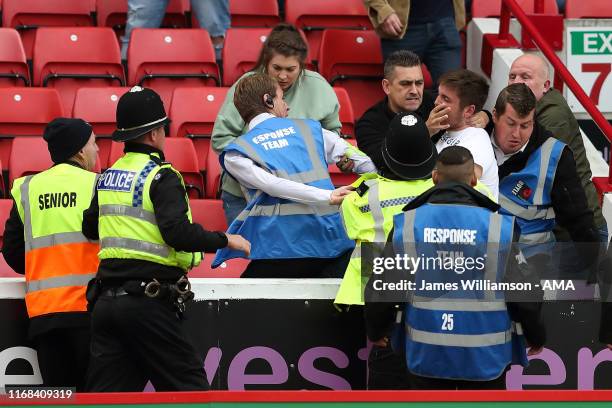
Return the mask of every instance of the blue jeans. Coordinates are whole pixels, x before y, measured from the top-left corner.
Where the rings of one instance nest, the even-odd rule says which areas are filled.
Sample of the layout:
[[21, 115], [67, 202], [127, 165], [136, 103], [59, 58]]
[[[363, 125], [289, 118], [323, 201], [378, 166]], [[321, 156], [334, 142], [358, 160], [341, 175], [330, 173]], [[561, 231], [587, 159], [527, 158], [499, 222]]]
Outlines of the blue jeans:
[[[159, 28], [162, 22], [169, 0], [128, 0], [128, 14], [125, 34], [121, 39], [121, 51], [122, 59], [127, 59], [127, 49], [132, 30], [135, 28]], [[224, 36], [226, 31], [230, 25], [229, 0], [191, 0], [192, 10], [195, 14], [201, 27], [206, 29], [211, 37], [219, 37]]]
[[422, 62], [426, 65], [431, 75], [435, 87], [437, 87], [437, 83], [440, 76], [447, 72], [461, 67], [461, 53], [462, 43], [453, 17], [446, 17], [432, 23], [422, 24], [409, 24], [407, 31], [402, 39], [381, 39], [381, 43], [384, 61], [392, 53], [399, 50], [409, 50], [414, 52], [420, 57]]
[[246, 206], [247, 204], [246, 200], [242, 197], [239, 197], [225, 191], [221, 191], [221, 199], [223, 202], [223, 208], [225, 215], [228, 227]]

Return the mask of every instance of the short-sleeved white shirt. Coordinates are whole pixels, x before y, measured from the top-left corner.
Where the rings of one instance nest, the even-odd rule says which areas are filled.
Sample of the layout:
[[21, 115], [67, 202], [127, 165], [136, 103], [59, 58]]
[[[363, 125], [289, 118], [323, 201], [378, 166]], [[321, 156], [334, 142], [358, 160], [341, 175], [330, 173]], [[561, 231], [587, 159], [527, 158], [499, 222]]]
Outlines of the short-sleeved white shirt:
[[459, 131], [448, 131], [444, 133], [436, 144], [437, 151], [439, 152], [448, 147], [458, 145], [467, 148], [472, 154], [475, 163], [484, 169], [480, 181], [487, 186], [494, 197], [498, 201], [499, 187], [498, 166], [489, 136], [484, 129], [472, 127], [468, 127]]

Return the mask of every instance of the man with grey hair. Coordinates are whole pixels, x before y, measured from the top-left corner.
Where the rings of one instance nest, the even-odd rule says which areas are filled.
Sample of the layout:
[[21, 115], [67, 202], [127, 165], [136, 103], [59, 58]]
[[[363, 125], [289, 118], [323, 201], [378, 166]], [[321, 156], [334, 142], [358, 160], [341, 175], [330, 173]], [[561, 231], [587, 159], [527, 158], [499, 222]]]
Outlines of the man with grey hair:
[[[525, 83], [533, 92], [537, 100], [535, 118], [537, 122], [552, 133], [555, 137], [568, 145], [573, 153], [576, 165], [576, 169], [587, 198], [589, 209], [593, 211], [595, 224], [600, 232], [602, 242], [607, 242], [607, 231], [606, 222], [602, 214], [597, 193], [591, 179], [592, 175], [578, 124], [565, 99], [561, 93], [550, 86], [549, 71], [547, 62], [537, 54], [524, 54], [516, 59], [511, 66], [508, 84], [519, 83]], [[564, 230], [557, 228], [555, 232], [558, 239], [562, 241], [569, 241], [569, 234]]]

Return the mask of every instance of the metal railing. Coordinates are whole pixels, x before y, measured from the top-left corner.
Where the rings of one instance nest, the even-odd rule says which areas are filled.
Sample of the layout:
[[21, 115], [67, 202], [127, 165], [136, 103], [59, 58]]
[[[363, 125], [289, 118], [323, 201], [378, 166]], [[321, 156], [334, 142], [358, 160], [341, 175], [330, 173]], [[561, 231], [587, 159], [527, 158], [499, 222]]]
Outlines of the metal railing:
[[[510, 19], [512, 14], [516, 17], [524, 29], [530, 36], [539, 49], [553, 66], [555, 70], [555, 84], [559, 84], [561, 81], [566, 84], [586, 110], [608, 140], [612, 142], [612, 126], [606, 119], [582, 88], [539, 31], [523, 10], [516, 0], [502, 0], [502, 7], [500, 15], [500, 24], [499, 35], [500, 39], [506, 40], [510, 38]], [[534, 0], [534, 9], [535, 13], [544, 13], [544, 0]], [[608, 179], [609, 186], [612, 179], [612, 166], [611, 164]]]

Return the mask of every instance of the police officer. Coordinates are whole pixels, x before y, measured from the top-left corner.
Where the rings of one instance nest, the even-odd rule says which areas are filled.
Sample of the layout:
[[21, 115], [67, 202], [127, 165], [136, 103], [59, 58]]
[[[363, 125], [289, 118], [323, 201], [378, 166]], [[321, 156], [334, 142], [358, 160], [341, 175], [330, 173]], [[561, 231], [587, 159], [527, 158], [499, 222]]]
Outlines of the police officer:
[[95, 142], [95, 136], [90, 125], [81, 119], [56, 118], [46, 126], [43, 137], [47, 144], [54, 167], [35, 175], [15, 179], [11, 192], [14, 201], [10, 216], [7, 221], [2, 252], [9, 266], [18, 273], [25, 274], [26, 284], [25, 303], [30, 320], [29, 335], [36, 349], [44, 386], [76, 387], [77, 391], [84, 391], [84, 381], [89, 355], [89, 317], [86, 309], [85, 290], [87, 283], [95, 274], [98, 264], [98, 244], [85, 237], [81, 231], [83, 212], [90, 204], [97, 176], [94, 172], [98, 149]]
[[101, 176], [91, 207], [84, 212], [83, 231], [90, 238], [100, 240], [100, 264], [95, 282], [91, 286], [87, 300], [97, 298], [92, 313], [92, 333], [91, 360], [87, 384], [88, 391], [142, 391], [148, 379], [158, 391], [208, 389], [208, 384], [204, 376], [202, 359], [187, 338], [181, 320], [185, 305], [193, 296], [185, 273], [201, 261], [201, 252], [226, 247], [249, 253], [250, 244], [240, 236], [204, 230], [199, 224], [192, 223], [188, 200], [181, 175], [164, 159], [163, 148], [169, 121], [159, 95], [150, 89], [135, 87], [122, 96], [117, 105], [117, 128], [112, 139], [125, 143], [125, 155]]
[[[310, 120], [286, 119], [288, 108], [283, 98], [283, 91], [275, 80], [264, 74], [256, 74], [239, 80], [234, 97], [234, 104], [245, 122], [249, 124], [249, 132], [237, 139], [225, 148], [220, 157], [223, 168], [240, 182], [249, 203], [229, 227], [229, 231], [238, 232], [253, 242], [252, 260], [242, 277], [340, 277], [345, 268], [354, 245], [347, 237], [342, 226], [337, 206], [352, 189], [343, 187], [334, 190], [327, 168], [328, 163], [335, 163], [346, 154], [354, 163], [354, 170], [359, 173], [376, 171], [375, 166], [369, 158], [334, 133], [321, 128], [320, 122]], [[241, 255], [222, 249], [213, 262], [213, 268], [224, 260]]]
[[[370, 173], [363, 176], [353, 184], [357, 189], [347, 196], [340, 207], [347, 234], [356, 243], [335, 300], [335, 304], [352, 305], [364, 305], [364, 289], [370, 275], [362, 273], [361, 243], [373, 243], [367, 247], [376, 253], [372, 257], [379, 255], [393, 223], [393, 216], [401, 212], [402, 208], [416, 197], [433, 186], [431, 175], [438, 154], [431, 140], [424, 120], [414, 112], [409, 114], [399, 114], [393, 118], [381, 147], [381, 154], [385, 164], [379, 170], [379, 174]], [[384, 389], [405, 388], [407, 381], [406, 369], [404, 360], [395, 354], [390, 347], [373, 345], [368, 358], [368, 389]]]
[[[498, 205], [471, 187], [476, 184], [473, 159], [468, 149], [454, 145], [441, 152], [432, 176], [436, 186], [421, 195], [407, 205], [404, 212], [394, 217], [393, 229], [388, 236], [395, 254], [421, 258], [423, 264], [416, 271], [413, 289], [405, 306], [400, 328], [394, 335], [404, 334], [403, 346], [412, 389], [505, 389], [505, 373], [512, 361], [526, 363], [525, 348], [520, 347], [520, 339], [513, 333], [514, 321], [522, 324], [516, 333], [523, 330], [532, 354], [540, 353], [545, 340], [545, 333], [539, 317], [539, 302], [505, 303], [503, 293], [487, 290], [463, 290], [461, 280], [501, 282], [509, 276], [513, 279], [535, 276], [519, 270], [520, 253], [512, 244], [516, 238], [513, 217], [497, 214]], [[369, 338], [379, 345], [389, 344], [390, 330], [395, 317], [393, 303], [370, 303], [366, 296], [366, 325]], [[441, 290], [428, 288], [424, 283], [457, 284], [457, 288], [447, 286]], [[430, 257], [442, 262], [429, 262]], [[483, 266], [477, 268], [479, 258]], [[464, 269], [471, 264], [471, 269]]]

